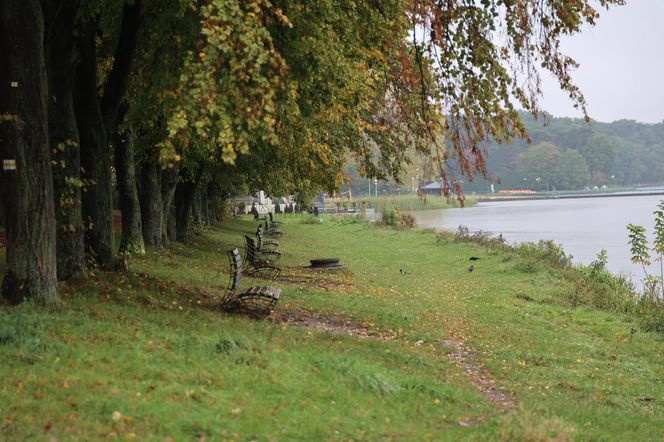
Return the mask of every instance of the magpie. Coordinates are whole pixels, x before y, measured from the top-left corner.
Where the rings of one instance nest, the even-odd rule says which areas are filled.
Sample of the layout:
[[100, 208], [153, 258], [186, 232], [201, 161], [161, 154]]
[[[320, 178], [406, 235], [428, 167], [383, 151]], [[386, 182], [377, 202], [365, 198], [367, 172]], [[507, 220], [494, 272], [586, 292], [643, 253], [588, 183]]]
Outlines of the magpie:
[[403, 275], [405, 275], [408, 273], [406, 272], [402, 269], [400, 269], [400, 273]]
[[469, 261], [476, 261], [481, 259], [480, 257], [472, 256], [469, 259]]
[[468, 272], [472, 272], [474, 270], [474, 266], [472, 265], [471, 265], [467, 268]]

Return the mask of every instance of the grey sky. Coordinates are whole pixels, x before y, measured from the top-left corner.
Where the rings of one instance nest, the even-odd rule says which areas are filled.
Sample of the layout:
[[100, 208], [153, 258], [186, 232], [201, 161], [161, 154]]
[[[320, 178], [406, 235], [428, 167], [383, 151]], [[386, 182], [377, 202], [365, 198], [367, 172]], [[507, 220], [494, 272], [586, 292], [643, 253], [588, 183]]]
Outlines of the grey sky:
[[[601, 11], [601, 17], [596, 26], [564, 41], [564, 51], [582, 65], [574, 73], [573, 78], [584, 93], [591, 118], [605, 123], [621, 119], [632, 119], [643, 122], [655, 123], [664, 121], [664, 0], [627, 0], [627, 5]], [[570, 100], [559, 88], [550, 75], [544, 75], [542, 108], [556, 116], [582, 117], [580, 111], [573, 108]]]

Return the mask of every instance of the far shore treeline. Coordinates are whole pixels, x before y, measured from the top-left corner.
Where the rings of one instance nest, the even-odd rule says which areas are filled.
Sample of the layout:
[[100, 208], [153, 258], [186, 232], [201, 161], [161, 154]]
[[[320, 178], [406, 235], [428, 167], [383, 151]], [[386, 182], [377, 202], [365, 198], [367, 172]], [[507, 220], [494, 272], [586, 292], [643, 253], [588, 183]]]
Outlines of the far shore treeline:
[[[620, 120], [608, 123], [592, 121], [588, 123], [580, 118], [564, 118], [547, 115], [537, 119], [522, 111], [521, 115], [530, 139], [515, 139], [509, 144], [489, 142], [483, 144], [487, 151], [486, 161], [489, 179], [479, 176], [472, 181], [465, 179], [462, 185], [464, 192], [486, 193], [494, 186], [494, 190], [517, 189], [529, 189], [538, 191], [555, 190], [576, 190], [597, 187], [625, 187], [659, 185], [664, 184], [664, 122], [653, 124], [643, 123], [631, 120]], [[400, 176], [401, 183], [394, 182], [378, 183], [378, 194], [414, 193], [417, 187], [435, 180], [438, 176], [430, 157], [413, 153], [414, 161], [403, 169]], [[353, 163], [347, 168], [353, 195], [366, 194], [370, 188], [375, 193], [374, 185], [359, 174], [358, 168]]]
[[[29, 298], [48, 303], [59, 299], [57, 281], [84, 277], [91, 268], [113, 269], [117, 254], [143, 254], [146, 247], [162, 247], [166, 241], [188, 241], [193, 221], [216, 222], [229, 196], [261, 189], [272, 195], [295, 194], [302, 207], [321, 188], [335, 190], [346, 180], [344, 166], [353, 159], [361, 175], [377, 179], [400, 177], [413, 150], [428, 157], [445, 184], [443, 191], [462, 197], [458, 178], [487, 174], [484, 140], [504, 143], [527, 134], [518, 107], [538, 115], [539, 66], [549, 70], [585, 117], [585, 99], [570, 78], [575, 62], [560, 51], [560, 39], [595, 23], [600, 15], [591, 1], [419, 0], [372, 1], [358, 0], [3, 0], [0, 4], [0, 182], [6, 262], [1, 297], [15, 304]], [[115, 245], [114, 226], [122, 225], [119, 247]], [[623, 4], [623, 0], [602, 0], [601, 5]], [[121, 209], [121, 223], [113, 218], [113, 208]]]

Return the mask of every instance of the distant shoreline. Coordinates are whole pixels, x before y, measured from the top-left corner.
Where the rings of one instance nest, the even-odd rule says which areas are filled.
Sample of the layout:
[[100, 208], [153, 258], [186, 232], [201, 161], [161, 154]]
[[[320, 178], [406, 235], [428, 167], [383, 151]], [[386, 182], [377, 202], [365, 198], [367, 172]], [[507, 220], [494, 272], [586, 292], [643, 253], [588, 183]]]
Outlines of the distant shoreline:
[[607, 191], [590, 193], [536, 193], [525, 195], [501, 195], [497, 194], [491, 195], [474, 195], [477, 202], [496, 202], [509, 201], [532, 200], [559, 199], [601, 198], [604, 197], [624, 197], [641, 196], [664, 195], [664, 188], [660, 189], [646, 190]]

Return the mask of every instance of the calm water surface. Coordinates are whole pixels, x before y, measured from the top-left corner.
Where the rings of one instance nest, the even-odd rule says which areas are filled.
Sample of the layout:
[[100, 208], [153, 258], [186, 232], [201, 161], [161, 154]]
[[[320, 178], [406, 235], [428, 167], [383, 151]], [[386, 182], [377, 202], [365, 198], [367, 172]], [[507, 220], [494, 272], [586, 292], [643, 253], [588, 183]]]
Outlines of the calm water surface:
[[612, 197], [573, 199], [519, 201], [479, 203], [476, 207], [457, 209], [419, 211], [413, 213], [420, 227], [441, 228], [456, 230], [459, 225], [466, 225], [471, 231], [484, 230], [496, 235], [502, 233], [506, 240], [511, 243], [528, 241], [551, 240], [562, 245], [567, 253], [573, 255], [575, 262], [587, 264], [594, 260], [600, 249], [606, 249], [608, 253], [608, 267], [610, 271], [629, 275], [637, 286], [641, 286], [640, 280], [644, 277], [640, 267], [631, 263], [626, 225], [630, 223], [646, 226], [652, 242], [652, 232], [654, 224], [653, 212], [659, 202], [664, 196], [655, 196]]

